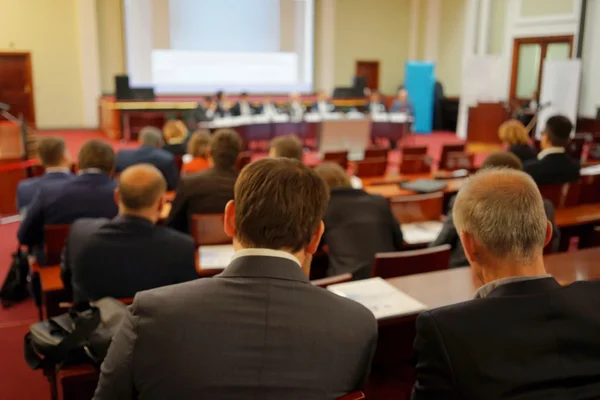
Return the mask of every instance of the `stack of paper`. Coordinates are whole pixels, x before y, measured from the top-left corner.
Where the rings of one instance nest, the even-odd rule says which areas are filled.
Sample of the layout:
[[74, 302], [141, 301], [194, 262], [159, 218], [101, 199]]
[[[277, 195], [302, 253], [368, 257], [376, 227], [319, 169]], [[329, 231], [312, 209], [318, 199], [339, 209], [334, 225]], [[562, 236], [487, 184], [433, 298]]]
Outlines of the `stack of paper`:
[[443, 225], [442, 221], [425, 221], [425, 222], [401, 224], [401, 228], [404, 241], [409, 244], [413, 244], [428, 243], [434, 241], [438, 236], [442, 229]]
[[428, 309], [425, 305], [414, 299], [391, 285], [381, 278], [377, 277], [369, 279], [333, 285], [328, 287], [329, 290], [339, 295], [353, 300], [361, 304], [370, 310], [377, 319], [382, 319], [412, 314]]
[[215, 245], [211, 246], [200, 246], [198, 250], [199, 252], [199, 263], [201, 269], [223, 269], [227, 267], [231, 261], [232, 258], [235, 251], [233, 245]]

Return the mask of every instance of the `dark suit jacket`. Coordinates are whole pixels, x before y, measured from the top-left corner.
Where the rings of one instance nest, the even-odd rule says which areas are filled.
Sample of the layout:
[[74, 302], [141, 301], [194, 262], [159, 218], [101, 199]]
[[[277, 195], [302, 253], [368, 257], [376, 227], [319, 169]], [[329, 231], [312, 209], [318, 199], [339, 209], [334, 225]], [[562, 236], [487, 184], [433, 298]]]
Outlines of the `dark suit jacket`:
[[[231, 115], [234, 116], [240, 116], [241, 114], [241, 106], [240, 102], [237, 102], [230, 110]], [[249, 108], [252, 115], [256, 114], [259, 108], [249, 103], [248, 104]]]
[[231, 114], [230, 112], [231, 110], [225, 108], [224, 104], [223, 104], [219, 102], [218, 101], [216, 109], [214, 113], [215, 116], [221, 117], [221, 118]]
[[17, 188], [17, 210], [21, 210], [29, 205], [37, 192], [41, 187], [45, 187], [68, 181], [74, 178], [74, 175], [70, 173], [56, 172], [50, 172], [38, 177], [31, 178], [20, 181]]
[[113, 341], [103, 365], [95, 399], [183, 399], [204, 397], [216, 400], [260, 399], [265, 400], [333, 400], [347, 393], [361, 388], [368, 374], [377, 339], [377, 324], [372, 314], [360, 304], [311, 285], [299, 266], [292, 261], [278, 257], [249, 256], [235, 259], [222, 274], [215, 277], [139, 293], [130, 309], [130, 313]]
[[535, 160], [537, 157], [537, 153], [536, 149], [529, 145], [525, 144], [526, 145], [511, 145], [508, 149], [508, 151], [514, 154], [520, 159], [522, 163], [524, 163], [530, 160]]
[[163, 149], [165, 151], [173, 155], [174, 156], [182, 156], [186, 154], [187, 152], [187, 141], [183, 141], [185, 142], [168, 144], [168, 143], [164, 144]]
[[577, 181], [580, 176], [580, 163], [571, 158], [565, 153], [548, 154], [541, 160], [531, 160], [524, 165], [524, 172], [529, 173], [538, 185], [569, 183]]
[[560, 400], [596, 399], [600, 396], [600, 308], [600, 281], [577, 282], [563, 288], [552, 278], [546, 278], [508, 283], [495, 288], [487, 297], [424, 312], [417, 317], [415, 348], [418, 359], [413, 400], [439, 399], [486, 400], [506, 399], [517, 400], [533, 399]]
[[192, 239], [188, 236], [162, 226], [156, 226], [150, 221], [142, 218], [129, 216], [118, 216], [112, 220], [102, 219], [80, 219], [72, 225], [64, 253], [62, 269], [62, 278], [66, 288], [72, 288], [74, 302], [79, 303], [99, 299], [103, 297], [126, 298], [133, 297], [137, 292], [162, 286], [185, 282], [198, 278], [195, 265], [196, 250]]
[[219, 214], [224, 212], [224, 208], [228, 201], [233, 199], [233, 190], [239, 172], [232, 169], [228, 170], [222, 170], [214, 167], [198, 173], [182, 177], [177, 188], [175, 197], [167, 224], [171, 227], [184, 233], [189, 233], [189, 225], [192, 214]]
[[407, 100], [403, 105], [399, 100], [395, 99], [390, 109], [390, 113], [395, 113], [404, 112], [408, 114], [409, 115], [414, 115], [414, 107], [411, 101], [407, 99]]
[[168, 190], [174, 190], [177, 184], [179, 178], [179, 174], [176, 168], [173, 155], [167, 151], [147, 146], [141, 146], [137, 149], [131, 150], [120, 150], [117, 155], [116, 160], [116, 171], [119, 173], [131, 166], [142, 163], [146, 163], [151, 164], [161, 171], [167, 183]]
[[117, 215], [118, 208], [114, 200], [114, 191], [116, 187], [116, 182], [106, 174], [84, 173], [70, 180], [54, 185], [40, 188], [34, 198], [18, 231], [19, 243], [31, 246], [39, 245], [43, 242], [44, 230], [44, 225], [61, 224], [70, 224], [80, 218], [112, 218]]
[[355, 279], [364, 279], [370, 277], [375, 254], [379, 252], [392, 252], [401, 250], [403, 241], [400, 226], [391, 211], [388, 201], [383, 197], [369, 194], [361, 189], [346, 188], [332, 189], [328, 209], [324, 219], [325, 229], [322, 241], [329, 249], [329, 263], [328, 276], [332, 276], [345, 273], [352, 273]]
[[192, 111], [192, 115], [191, 115], [193, 122], [198, 123], [203, 122], [207, 122], [212, 120], [213, 115], [212, 114], [209, 118], [207, 111], [207, 109], [202, 105], [198, 105], [198, 107]]
[[[433, 247], [447, 244], [451, 245], [450, 268], [469, 266], [469, 263], [465, 255], [463, 247], [453, 221], [452, 210], [456, 196], [453, 196], [450, 200], [448, 205], [449, 209], [441, 231], [437, 238], [429, 244], [429, 247]], [[557, 251], [560, 243], [560, 230], [556, 225], [554, 219], [555, 212], [552, 204], [549, 200], [544, 200], [544, 206], [547, 218], [552, 223], [553, 231], [551, 245], [552, 251]]]

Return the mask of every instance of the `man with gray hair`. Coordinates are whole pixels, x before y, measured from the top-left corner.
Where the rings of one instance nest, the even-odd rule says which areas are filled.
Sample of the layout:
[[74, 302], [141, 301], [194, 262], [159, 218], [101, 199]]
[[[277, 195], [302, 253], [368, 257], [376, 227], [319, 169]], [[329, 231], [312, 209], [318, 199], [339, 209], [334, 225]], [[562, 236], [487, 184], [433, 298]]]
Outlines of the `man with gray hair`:
[[589, 399], [600, 397], [600, 309], [600, 282], [579, 282], [563, 287], [544, 269], [543, 249], [552, 236], [552, 227], [546, 216], [541, 195], [533, 179], [523, 172], [509, 169], [488, 169], [472, 177], [461, 189], [456, 199], [453, 211], [454, 221], [474, 276], [483, 285], [476, 291], [474, 300], [424, 312], [417, 317], [415, 349], [418, 358], [413, 400], [432, 399]]
[[161, 130], [155, 127], [150, 126], [142, 128], [137, 139], [141, 145], [139, 148], [132, 150], [120, 150], [117, 155], [116, 164], [116, 172], [120, 173], [127, 168], [133, 165], [138, 164], [145, 163], [153, 165], [161, 171], [167, 183], [167, 190], [175, 190], [179, 177], [179, 172], [176, 167], [173, 155], [167, 151], [162, 149], [164, 142]]

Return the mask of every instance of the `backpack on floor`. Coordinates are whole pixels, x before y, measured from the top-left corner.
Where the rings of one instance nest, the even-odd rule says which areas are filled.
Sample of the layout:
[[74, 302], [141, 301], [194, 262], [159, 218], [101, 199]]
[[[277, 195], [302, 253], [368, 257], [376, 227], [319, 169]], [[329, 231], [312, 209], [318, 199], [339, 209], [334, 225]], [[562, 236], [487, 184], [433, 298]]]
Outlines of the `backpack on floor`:
[[19, 248], [15, 253], [12, 254], [12, 262], [0, 290], [0, 303], [6, 308], [26, 299], [29, 295], [28, 284], [28, 277], [29, 267], [27, 257]]

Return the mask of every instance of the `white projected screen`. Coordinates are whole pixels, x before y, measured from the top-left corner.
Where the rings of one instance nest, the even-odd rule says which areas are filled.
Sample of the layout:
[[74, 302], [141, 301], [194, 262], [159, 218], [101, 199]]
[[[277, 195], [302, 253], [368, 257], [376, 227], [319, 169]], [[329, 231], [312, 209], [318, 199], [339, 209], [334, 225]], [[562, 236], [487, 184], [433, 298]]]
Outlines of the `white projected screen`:
[[313, 90], [313, 32], [314, 0], [124, 0], [124, 11], [127, 69], [131, 87], [154, 87], [156, 93], [205, 93], [220, 90], [236, 92], [241, 91], [283, 93], [294, 91], [307, 92]]

